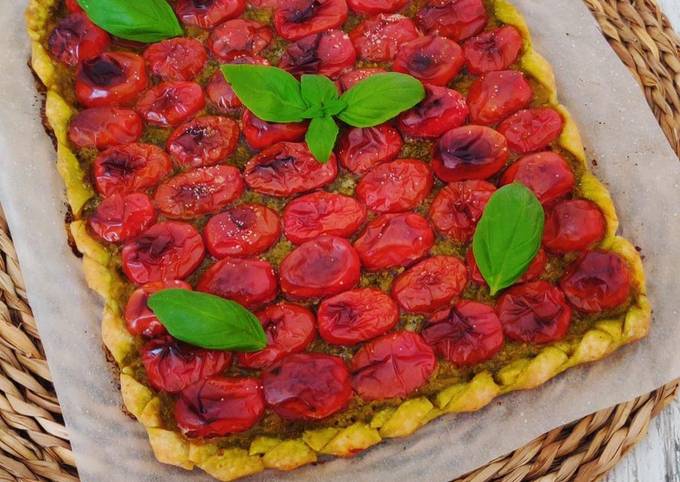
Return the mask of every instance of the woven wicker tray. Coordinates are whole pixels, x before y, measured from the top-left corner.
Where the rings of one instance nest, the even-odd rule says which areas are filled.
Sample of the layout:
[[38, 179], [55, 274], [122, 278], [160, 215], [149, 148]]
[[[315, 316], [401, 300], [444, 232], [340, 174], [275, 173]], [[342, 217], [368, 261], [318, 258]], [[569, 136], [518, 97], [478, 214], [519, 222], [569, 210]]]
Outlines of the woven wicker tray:
[[[76, 482], [78, 478], [68, 439], [35, 322], [27, 302], [24, 285], [13, 244], [3, 214], [0, 208], [0, 481], [50, 480]], [[470, 482], [497, 480], [518, 482], [539, 479], [546, 481], [590, 481], [599, 478], [614, 466], [626, 452], [645, 436], [650, 420], [675, 398], [680, 379], [644, 396], [592, 414], [580, 420], [548, 432], [523, 447], [480, 468], [460, 480]], [[584, 0], [592, 11], [607, 39], [640, 84], [651, 108], [676, 153], [680, 156], [680, 39], [653, 0]]]

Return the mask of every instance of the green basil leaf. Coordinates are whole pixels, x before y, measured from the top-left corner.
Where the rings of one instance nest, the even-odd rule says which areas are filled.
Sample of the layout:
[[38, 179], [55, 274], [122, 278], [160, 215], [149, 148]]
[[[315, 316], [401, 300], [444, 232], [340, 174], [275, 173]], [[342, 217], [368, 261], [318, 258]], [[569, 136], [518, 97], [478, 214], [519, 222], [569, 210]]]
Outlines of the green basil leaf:
[[309, 117], [304, 114], [309, 107], [301, 96], [300, 83], [289, 73], [284, 70], [274, 67], [258, 65], [238, 64], [223, 64], [221, 69], [225, 77], [242, 103], [258, 117], [266, 121], [283, 123], [292, 122], [298, 122]]
[[179, 289], [168, 289], [156, 292], [149, 297], [148, 304], [151, 309], [172, 336], [189, 344], [209, 349], [239, 351], [257, 351], [267, 346], [267, 339], [261, 324], [255, 315], [236, 302], [206, 293]]
[[339, 94], [337, 87], [329, 78], [321, 75], [302, 75], [300, 80], [301, 94], [305, 102], [311, 107], [322, 107], [326, 104], [338, 98]]
[[340, 99], [347, 103], [347, 107], [337, 115], [344, 122], [355, 127], [371, 127], [382, 123], [395, 117], [400, 113], [414, 106], [425, 97], [425, 91], [422, 83], [413, 77], [402, 73], [390, 72], [375, 74], [357, 83], [342, 95]]
[[327, 162], [335, 145], [339, 129], [332, 117], [328, 116], [313, 118], [309, 125], [305, 138], [308, 147], [316, 159], [322, 163]]
[[483, 277], [489, 285], [491, 294], [495, 295], [498, 291], [515, 283], [525, 272], [540, 248], [544, 224], [544, 212], [542, 206], [532, 191], [518, 183], [512, 183], [497, 190], [491, 197], [475, 230], [472, 247], [475, 260]]
[[147, 43], [155, 42], [169, 38], [183, 35], [183, 31], [174, 12], [166, 0], [77, 0], [92, 22], [108, 32], [120, 38]]

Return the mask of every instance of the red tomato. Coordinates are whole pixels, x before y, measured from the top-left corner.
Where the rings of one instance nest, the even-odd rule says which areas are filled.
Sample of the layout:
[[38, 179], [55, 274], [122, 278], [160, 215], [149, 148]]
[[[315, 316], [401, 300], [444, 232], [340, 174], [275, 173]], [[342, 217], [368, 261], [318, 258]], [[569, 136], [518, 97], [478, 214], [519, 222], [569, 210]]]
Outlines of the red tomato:
[[430, 208], [429, 215], [436, 228], [444, 235], [461, 244], [468, 242], [474, 233], [477, 224], [490, 197], [496, 190], [495, 186], [485, 181], [463, 181], [450, 183], [440, 191], [434, 200]]
[[153, 338], [167, 334], [167, 331], [160, 321], [151, 310], [148, 305], [148, 298], [154, 293], [166, 289], [180, 289], [191, 290], [191, 286], [183, 281], [171, 280], [148, 283], [136, 289], [129, 297], [125, 308], [124, 315], [128, 331], [135, 336], [142, 336], [146, 338]]
[[509, 167], [504, 173], [501, 179], [501, 186], [513, 182], [520, 182], [532, 190], [542, 204], [547, 204], [570, 193], [574, 189], [575, 180], [574, 175], [565, 159], [557, 153], [551, 152], [540, 152], [522, 157]]
[[201, 86], [195, 82], [177, 81], [169, 81], [157, 85], [147, 91], [137, 102], [136, 109], [145, 119], [148, 123], [165, 127], [177, 125], [190, 119], [205, 107], [205, 99]]
[[245, 0], [177, 0], [174, 7], [178, 17], [185, 25], [194, 26], [206, 29], [212, 28], [226, 20], [231, 18], [238, 17], [245, 9]]
[[461, 47], [453, 41], [443, 37], [432, 35], [428, 35], [411, 41], [401, 46], [395, 59], [392, 67], [394, 71], [406, 73], [411, 75], [424, 82], [434, 85], [445, 86], [456, 76], [463, 66], [464, 60]]
[[83, 11], [79, 4], [78, 4], [77, 0], [65, 0], [65, 5], [68, 11], [72, 13], [78, 12], [82, 12]]
[[357, 53], [361, 59], [373, 62], [379, 62], [390, 61], [395, 57], [400, 46], [419, 37], [419, 32], [411, 19], [398, 14], [387, 15], [382, 14], [366, 19], [354, 29], [349, 34]]
[[515, 27], [509, 25], [484, 32], [475, 37], [468, 39], [463, 45], [463, 52], [468, 72], [477, 75], [493, 71], [504, 70], [511, 66], [517, 59], [522, 48], [523, 42], [522, 36]]
[[348, 10], [345, 0], [281, 0], [275, 9], [273, 22], [276, 30], [280, 36], [287, 40], [294, 41], [315, 33], [323, 32], [340, 27], [347, 20]]
[[122, 250], [122, 268], [127, 277], [134, 283], [139, 285], [159, 281], [168, 281], [186, 278], [202, 263], [205, 251], [202, 239], [197, 230], [190, 224], [179, 222], [168, 221], [157, 223], [133, 240], [125, 244]]
[[433, 176], [427, 164], [415, 159], [401, 159], [388, 163], [382, 164], [374, 168], [363, 177], [356, 187], [356, 195], [369, 209], [380, 212], [397, 212], [412, 209], [421, 203], [429, 194], [433, 185]]
[[360, 276], [360, 262], [358, 254], [348, 241], [339, 237], [327, 235], [323, 235], [304, 243], [291, 252], [283, 261], [279, 267], [281, 288], [285, 294], [295, 298], [313, 298], [333, 295], [352, 288], [358, 283]]
[[254, 149], [263, 149], [271, 146], [279, 142], [294, 142], [303, 140], [308, 126], [307, 122], [287, 123], [269, 123], [257, 117], [253, 113], [246, 109], [243, 114], [242, 123], [244, 136], [249, 145]]
[[587, 252], [567, 267], [565, 273], [560, 281], [560, 285], [570, 303], [578, 310], [587, 313], [596, 313], [616, 308], [626, 302], [630, 294], [632, 285], [631, 273], [627, 264], [619, 255], [611, 252], [598, 250]]
[[248, 161], [244, 171], [245, 180], [249, 187], [255, 191], [277, 197], [286, 197], [318, 188], [330, 183], [334, 180], [337, 174], [337, 165], [335, 157], [332, 153], [327, 163], [323, 164], [317, 161], [304, 143], [280, 142], [262, 151]]
[[103, 149], [113, 146], [136, 142], [141, 136], [143, 128], [141, 117], [133, 110], [110, 107], [97, 107], [82, 110], [71, 119], [68, 134], [70, 142], [78, 147], [95, 147], [99, 149]]
[[229, 378], [218, 376], [213, 376], [189, 386], [182, 390], [175, 405], [174, 414], [179, 430], [188, 438], [206, 438], [223, 436], [245, 431], [257, 424], [264, 414], [265, 406], [262, 388], [260, 380], [256, 378]]
[[408, 0], [348, 0], [348, 4], [351, 10], [359, 14], [368, 15], [373, 15], [381, 13], [393, 13], [398, 11], [404, 7], [408, 2]]
[[522, 72], [510, 70], [488, 72], [472, 83], [468, 92], [468, 103], [470, 110], [471, 121], [477, 124], [486, 125], [496, 124], [512, 114], [528, 106], [533, 97], [533, 90]]
[[433, 256], [422, 261], [407, 270], [397, 277], [392, 286], [392, 295], [404, 311], [416, 313], [433, 313], [449, 306], [452, 300], [461, 294], [467, 283], [467, 271], [463, 262], [456, 257], [448, 256]]
[[381, 68], [365, 68], [350, 71], [342, 75], [338, 80], [340, 89], [343, 91], [345, 91], [349, 89], [357, 83], [377, 73], [382, 73], [386, 71]]
[[176, 128], [170, 136], [167, 142], [167, 150], [178, 164], [183, 167], [196, 167], [213, 165], [227, 158], [236, 148], [239, 138], [239, 129], [236, 122], [228, 118], [220, 116], [203, 116], [194, 119]]
[[439, 355], [458, 366], [471, 366], [493, 358], [502, 348], [504, 339], [502, 325], [493, 308], [485, 304], [473, 301], [460, 301], [451, 310], [449, 315], [441, 321], [431, 323], [423, 330], [422, 335], [424, 339]]
[[540, 150], [546, 147], [552, 142], [558, 138], [562, 130], [564, 122], [560, 114], [552, 108], [546, 107], [521, 110], [507, 118], [498, 126], [498, 130], [506, 137], [509, 147], [514, 151], [520, 153], [527, 153]]
[[352, 68], [356, 60], [356, 52], [347, 34], [340, 30], [330, 30], [310, 35], [288, 45], [280, 61], [279, 66], [297, 76], [304, 74], [320, 74], [335, 79]]
[[79, 62], [96, 57], [106, 50], [111, 42], [108, 34], [91, 22], [83, 12], [72, 14], [64, 18], [60, 19], [48, 38], [48, 48], [53, 57], [70, 66], [76, 66]]
[[103, 152], [95, 159], [93, 169], [97, 191], [105, 197], [114, 194], [125, 194], [137, 191], [142, 191], [154, 186], [171, 171], [172, 165], [169, 158], [162, 149], [150, 144], [128, 144], [126, 145], [112, 147]]
[[143, 58], [135, 54], [126, 52], [105, 52], [97, 56], [81, 62], [76, 73], [75, 90], [77, 100], [85, 106], [90, 107], [124, 105], [131, 104], [148, 85], [148, 81]]
[[383, 214], [369, 222], [364, 232], [355, 242], [354, 246], [358, 253], [364, 268], [369, 271], [377, 271], [395, 267], [404, 266], [424, 256], [434, 244], [434, 234], [427, 221], [419, 215], [414, 213], [401, 213], [399, 214]]
[[314, 340], [316, 333], [314, 314], [306, 308], [292, 303], [282, 302], [274, 305], [270, 305], [256, 315], [262, 324], [267, 338], [267, 346], [262, 350], [255, 352], [238, 354], [238, 364], [244, 368], [257, 369], [264, 369], [270, 367], [289, 354], [304, 351], [310, 343]]
[[396, 305], [389, 296], [377, 289], [369, 288], [360, 288], [344, 292], [324, 300], [320, 304], [317, 312], [319, 333], [326, 342], [336, 345], [354, 345], [360, 342], [368, 340], [385, 333], [395, 326], [399, 318], [399, 311]]
[[[222, 72], [218, 69], [213, 75], [205, 88], [207, 98], [215, 109], [220, 113], [231, 113], [232, 110], [242, 106], [242, 104], [231, 87], [226, 81]], [[246, 64], [269, 65], [269, 62], [264, 58], [256, 56], [248, 56], [240, 55], [228, 63], [235, 64]]]
[[244, 184], [239, 171], [237, 167], [226, 165], [219, 165], [194, 169], [177, 175], [167, 180], [158, 186], [154, 197], [154, 201], [159, 210], [166, 216], [172, 218], [189, 219], [205, 214], [214, 213], [219, 211], [239, 197], [244, 189]]
[[543, 245], [552, 252], [563, 253], [588, 249], [602, 240], [605, 234], [606, 222], [602, 213], [598, 206], [589, 200], [564, 200], [555, 205], [547, 214], [543, 236]]
[[426, 96], [416, 107], [401, 114], [398, 120], [398, 125], [401, 132], [406, 136], [433, 138], [440, 137], [447, 131], [463, 125], [468, 117], [469, 110], [464, 96], [452, 89], [425, 84]]
[[403, 331], [385, 335], [365, 344], [354, 356], [350, 364], [350, 370], [352, 374], [352, 385], [361, 398], [366, 401], [379, 400], [396, 397], [405, 397], [425, 384], [433, 373], [436, 366], [436, 359], [433, 351], [417, 333]]
[[366, 208], [353, 198], [334, 193], [330, 193], [323, 191], [318, 191], [297, 198], [289, 202], [283, 213], [283, 227], [286, 237], [295, 244], [306, 242], [325, 234], [343, 237], [349, 237], [362, 225], [366, 218]]
[[342, 134], [338, 143], [337, 153], [341, 163], [344, 167], [356, 174], [362, 174], [378, 164], [390, 161], [396, 158], [402, 148], [403, 142], [397, 130], [387, 124], [366, 128], [349, 128]]
[[489, 18], [485, 8], [483, 0], [430, 0], [427, 5], [416, 14], [416, 21], [421, 28], [428, 33], [435, 33], [452, 39], [456, 41], [461, 41], [482, 31], [486, 25]]
[[228, 256], [247, 256], [260, 254], [265, 251], [279, 239], [280, 235], [279, 218], [275, 212], [265, 206], [257, 204], [243, 204], [231, 208], [210, 218], [205, 227], [203, 232], [206, 246], [211, 255], [217, 258], [222, 258]]
[[144, 52], [143, 56], [152, 74], [164, 81], [186, 81], [193, 80], [202, 70], [207, 60], [207, 54], [202, 44], [198, 40], [187, 38], [172, 38], [150, 45]]
[[254, 308], [272, 301], [277, 295], [277, 284], [273, 268], [268, 262], [257, 259], [247, 259], [227, 257], [220, 260], [207, 269], [198, 282], [196, 289], [229, 299], [237, 302], [248, 308]]
[[270, 28], [255, 21], [242, 19], [233, 19], [223, 23], [213, 30], [208, 40], [208, 47], [216, 58], [224, 62], [228, 62], [241, 55], [255, 55], [260, 53], [272, 40], [272, 32]]
[[156, 218], [156, 212], [148, 196], [142, 193], [132, 193], [126, 195], [114, 194], [110, 197], [104, 198], [89, 219], [90, 227], [100, 239], [113, 243], [123, 242], [138, 235], [153, 224]]
[[[534, 258], [527, 268], [524, 274], [519, 278], [518, 282], [526, 282], [538, 279], [543, 273], [547, 263], [547, 257], [544, 250], [541, 247]], [[474, 256], [473, 250], [470, 246], [466, 254], [466, 260], [471, 281], [486, 287], [487, 284], [480, 271], [476, 263]]]

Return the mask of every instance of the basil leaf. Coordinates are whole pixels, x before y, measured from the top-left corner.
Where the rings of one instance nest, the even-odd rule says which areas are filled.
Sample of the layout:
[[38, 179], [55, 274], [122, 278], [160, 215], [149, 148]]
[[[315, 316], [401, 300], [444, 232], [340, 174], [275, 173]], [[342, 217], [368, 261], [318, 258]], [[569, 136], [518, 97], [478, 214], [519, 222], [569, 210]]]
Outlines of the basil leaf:
[[322, 163], [326, 163], [328, 161], [336, 141], [339, 129], [332, 117], [328, 116], [313, 118], [309, 125], [305, 138], [308, 147], [316, 159]]
[[498, 291], [515, 283], [525, 272], [540, 248], [544, 224], [544, 212], [542, 206], [532, 191], [518, 183], [512, 183], [497, 190], [491, 197], [475, 230], [472, 247], [475, 260], [482, 275], [490, 287], [491, 295], [495, 295]]
[[258, 117], [266, 121], [283, 123], [292, 122], [298, 122], [308, 117], [305, 113], [309, 107], [302, 98], [299, 82], [289, 73], [284, 70], [274, 67], [258, 65], [238, 64], [223, 64], [221, 69], [225, 77], [242, 103]]
[[321, 75], [302, 75], [300, 80], [301, 94], [305, 102], [311, 107], [322, 107], [333, 100], [338, 99], [339, 95], [337, 87], [329, 78]]
[[183, 31], [174, 12], [166, 0], [77, 0], [92, 22], [108, 32], [118, 37], [139, 42], [150, 43], [169, 38], [183, 35]]
[[344, 122], [355, 127], [371, 127], [382, 123], [395, 117], [400, 113], [414, 106], [425, 97], [425, 91], [421, 82], [409, 75], [393, 72], [375, 74], [357, 83], [342, 95], [340, 99], [346, 102], [347, 107], [337, 115]]
[[261, 324], [255, 315], [236, 302], [206, 293], [177, 289], [168, 289], [156, 292], [149, 297], [148, 305], [168, 331], [173, 337], [193, 345], [209, 349], [239, 351], [257, 351], [267, 346], [267, 339]]

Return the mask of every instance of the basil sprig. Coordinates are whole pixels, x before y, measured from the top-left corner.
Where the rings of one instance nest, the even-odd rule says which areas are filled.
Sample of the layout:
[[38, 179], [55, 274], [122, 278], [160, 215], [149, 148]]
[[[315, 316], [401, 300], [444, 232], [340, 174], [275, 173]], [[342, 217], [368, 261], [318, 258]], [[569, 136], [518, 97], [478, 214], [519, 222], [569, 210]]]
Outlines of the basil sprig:
[[334, 117], [353, 127], [370, 127], [383, 123], [420, 102], [425, 96], [424, 88], [420, 81], [409, 75], [393, 72], [376, 74], [359, 82], [341, 95], [333, 82], [323, 75], [302, 75], [300, 81], [289, 73], [276, 67], [242, 64], [229, 64], [221, 66], [223, 74], [242, 103], [259, 118], [269, 122], [297, 122], [307, 119], [311, 119], [305, 140], [312, 154], [321, 162], [327, 162], [337, 139], [339, 130]]
[[261, 324], [255, 315], [236, 302], [206, 293], [177, 289], [168, 289], [156, 292], [149, 297], [148, 305], [170, 334], [175, 338], [193, 345], [209, 349], [237, 351], [257, 351], [267, 346], [267, 339]]
[[146, 43], [150, 43], [169, 38], [183, 35], [183, 30], [173, 10], [166, 0], [77, 0], [86, 13], [90, 20], [104, 30], [120, 38]]
[[492, 295], [516, 282], [525, 272], [540, 248], [544, 225], [544, 212], [542, 206], [532, 191], [520, 183], [512, 183], [497, 190], [491, 197], [475, 230], [472, 247], [475, 260], [483, 277], [488, 284]]

